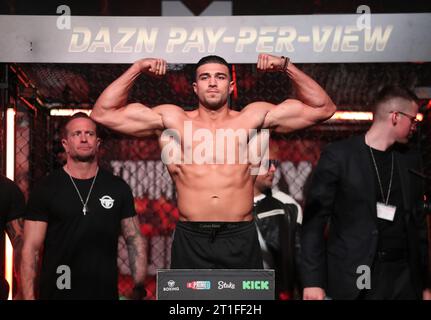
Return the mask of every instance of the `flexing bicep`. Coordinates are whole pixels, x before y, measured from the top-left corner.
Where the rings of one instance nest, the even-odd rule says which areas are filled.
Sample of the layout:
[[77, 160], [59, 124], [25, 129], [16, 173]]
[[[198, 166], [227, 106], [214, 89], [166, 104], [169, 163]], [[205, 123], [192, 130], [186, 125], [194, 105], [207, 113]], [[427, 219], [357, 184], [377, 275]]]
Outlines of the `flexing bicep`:
[[163, 129], [163, 125], [162, 116], [154, 110], [139, 103], [132, 103], [120, 108], [102, 112], [100, 110], [93, 110], [90, 116], [97, 122], [109, 128], [122, 133], [139, 137], [144, 136], [149, 134], [149, 131], [159, 130]]
[[326, 120], [332, 116], [333, 112], [328, 112], [327, 107], [317, 108], [311, 107], [298, 100], [293, 99], [289, 99], [278, 105], [271, 107], [266, 115], [264, 123], [264, 128], [270, 128], [275, 130], [276, 132], [287, 133], [297, 130], [303, 129]]

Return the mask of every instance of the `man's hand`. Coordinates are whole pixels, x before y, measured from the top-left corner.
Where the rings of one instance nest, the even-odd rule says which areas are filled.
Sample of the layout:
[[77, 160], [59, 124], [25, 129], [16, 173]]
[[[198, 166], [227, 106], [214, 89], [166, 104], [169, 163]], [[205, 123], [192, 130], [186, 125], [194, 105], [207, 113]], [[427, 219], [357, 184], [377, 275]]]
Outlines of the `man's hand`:
[[281, 57], [268, 54], [259, 54], [258, 59], [257, 66], [258, 70], [265, 71], [279, 71], [283, 69], [284, 67], [285, 59], [289, 59], [287, 58], [283, 58]]
[[135, 285], [133, 289], [132, 288], [132, 293], [130, 298], [133, 300], [143, 300], [146, 296], [147, 295], [145, 287], [143, 284], [138, 284], [140, 285]]
[[326, 295], [324, 290], [322, 288], [318, 287], [307, 287], [309, 288], [304, 288], [303, 293], [303, 300], [322, 300], [324, 299]]
[[422, 299], [425, 300], [431, 300], [431, 289], [424, 289], [423, 292]]
[[138, 67], [141, 72], [149, 75], [156, 76], [162, 76], [166, 74], [166, 68], [167, 64], [165, 60], [161, 59], [147, 58], [136, 61], [134, 64]]

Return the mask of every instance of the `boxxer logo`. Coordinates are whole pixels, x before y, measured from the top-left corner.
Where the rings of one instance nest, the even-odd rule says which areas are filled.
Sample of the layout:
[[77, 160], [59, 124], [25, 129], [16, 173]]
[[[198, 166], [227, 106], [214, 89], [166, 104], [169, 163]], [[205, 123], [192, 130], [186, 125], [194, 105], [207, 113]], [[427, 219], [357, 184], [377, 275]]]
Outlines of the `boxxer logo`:
[[164, 287], [163, 290], [164, 291], [178, 291], [180, 290], [178, 286], [175, 286], [175, 281], [173, 280], [169, 280], [167, 283], [168, 287]]

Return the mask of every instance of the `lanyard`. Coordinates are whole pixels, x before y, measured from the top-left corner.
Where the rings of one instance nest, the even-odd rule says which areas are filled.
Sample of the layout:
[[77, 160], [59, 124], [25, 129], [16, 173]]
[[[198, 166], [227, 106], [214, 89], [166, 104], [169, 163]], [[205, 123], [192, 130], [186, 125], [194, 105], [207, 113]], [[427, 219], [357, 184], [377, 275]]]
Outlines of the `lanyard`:
[[391, 172], [389, 185], [388, 189], [388, 193], [386, 199], [385, 199], [382, 185], [381, 180], [376, 162], [374, 156], [372, 148], [369, 146], [370, 151], [373, 162], [377, 176], [380, 189], [382, 197], [383, 202], [387, 205], [389, 200], [391, 189], [393, 177], [394, 161], [394, 155], [392, 151], [391, 153], [392, 159]]

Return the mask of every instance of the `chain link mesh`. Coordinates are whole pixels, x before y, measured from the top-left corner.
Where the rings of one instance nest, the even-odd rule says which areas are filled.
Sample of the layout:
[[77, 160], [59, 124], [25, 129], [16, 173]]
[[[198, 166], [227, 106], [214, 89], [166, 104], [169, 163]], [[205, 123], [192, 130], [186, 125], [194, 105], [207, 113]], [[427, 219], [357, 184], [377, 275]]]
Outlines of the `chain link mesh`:
[[[160, 149], [156, 138], [135, 139], [117, 134], [107, 130], [101, 130], [103, 142], [100, 154], [100, 165], [124, 179], [132, 189], [142, 232], [146, 237], [148, 244], [148, 276], [146, 281], [147, 299], [154, 299], [156, 294], [156, 273], [158, 269], [169, 268], [171, 239], [178, 216], [175, 188], [165, 166], [160, 159]], [[367, 111], [370, 98], [385, 84], [400, 84], [411, 88], [431, 83], [431, 64], [314, 64], [298, 66], [324, 86], [340, 110], [350, 110]], [[330, 142], [366, 131], [370, 122], [331, 122], [288, 135], [273, 135], [273, 143], [281, 163], [275, 175], [275, 182], [279, 189], [289, 194], [302, 204], [310, 175], [319, 158], [322, 147]], [[35, 113], [20, 101], [16, 121], [16, 180], [26, 195], [39, 178], [64, 164], [65, 158], [60, 139], [60, 129], [65, 118], [48, 116], [46, 109], [41, 108]], [[112, 65], [103, 67], [99, 65], [57, 65], [36, 64], [22, 66], [48, 104], [54, 105], [59, 100], [64, 105], [92, 105], [103, 89], [126, 69], [126, 65]], [[138, 101], [152, 106], [164, 103], [175, 103], [189, 110], [198, 103], [190, 85], [194, 78], [194, 67], [190, 65], [170, 65], [167, 78], [155, 79], [143, 76], [137, 82], [131, 93], [130, 101]], [[230, 102], [233, 109], [239, 110], [250, 102], [262, 100], [277, 103], [289, 97], [294, 98], [294, 89], [284, 74], [258, 74], [253, 65], [235, 65], [237, 88]], [[119, 292], [122, 297], [129, 298], [133, 286], [124, 239], [120, 237], [118, 246]], [[421, 147], [424, 157], [425, 174], [431, 175], [431, 128], [431, 115], [427, 111], [416, 142]], [[426, 187], [430, 196], [429, 182]], [[2, 118], [6, 110], [3, 105]]]

